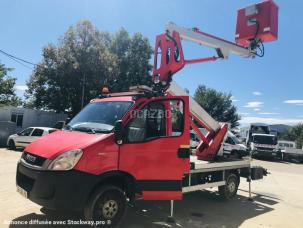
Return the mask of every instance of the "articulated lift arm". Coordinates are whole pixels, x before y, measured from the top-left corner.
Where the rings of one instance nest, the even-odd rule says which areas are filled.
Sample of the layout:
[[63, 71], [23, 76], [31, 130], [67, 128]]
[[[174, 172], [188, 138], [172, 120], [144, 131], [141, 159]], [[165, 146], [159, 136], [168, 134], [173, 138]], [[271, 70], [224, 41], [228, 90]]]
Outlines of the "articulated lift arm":
[[[153, 76], [153, 80], [156, 82], [161, 82], [164, 86], [170, 83], [173, 74], [174, 74], [183, 68], [187, 64], [199, 63], [211, 61], [215, 61], [219, 59], [227, 59], [230, 54], [238, 55], [242, 57], [256, 57], [256, 46], [251, 46], [247, 47], [241, 46], [237, 44], [217, 37], [206, 33], [202, 32], [196, 28], [192, 29], [188, 29], [177, 25], [170, 21], [166, 26], [166, 33], [158, 35], [156, 38], [156, 42], [154, 63]], [[192, 42], [211, 48], [215, 50], [217, 55], [209, 57], [196, 59], [187, 60], [185, 59], [182, 47], [181, 40], [186, 40]]]
[[[187, 95], [172, 79], [173, 75], [180, 70], [187, 64], [199, 63], [210, 61], [215, 61], [218, 59], [227, 59], [230, 54], [237, 55], [243, 57], [252, 58], [260, 55], [258, 51], [264, 52], [264, 47], [262, 42], [272, 41], [277, 39], [277, 7], [272, 0], [270, 0], [257, 4], [238, 10], [237, 32], [236, 37], [237, 44], [203, 32], [196, 28], [190, 29], [178, 26], [171, 22], [166, 25], [166, 33], [157, 36], [156, 41], [154, 57], [153, 80], [157, 89], [171, 95]], [[190, 110], [192, 123], [192, 127], [202, 140], [196, 150], [197, 159], [204, 160], [213, 160], [217, 155], [223, 141], [228, 130], [228, 124], [220, 124], [209, 115], [194, 99], [190, 98]], [[214, 49], [217, 56], [189, 60], [185, 60], [181, 44], [181, 40], [190, 41]], [[198, 124], [208, 131], [207, 135], [202, 134], [199, 129]]]
[[[191, 97], [189, 97], [190, 112], [191, 124], [192, 129], [195, 131], [201, 140], [200, 143], [196, 149], [196, 156], [201, 160], [213, 160], [216, 156], [219, 150], [220, 150], [221, 144], [228, 130], [228, 124], [221, 124], [216, 121]], [[168, 95], [179, 96], [189, 96], [181, 87], [179, 87], [175, 81], [171, 81], [169, 89], [167, 91]], [[197, 123], [201, 126], [206, 129], [208, 133], [205, 135], [201, 132], [197, 124]]]

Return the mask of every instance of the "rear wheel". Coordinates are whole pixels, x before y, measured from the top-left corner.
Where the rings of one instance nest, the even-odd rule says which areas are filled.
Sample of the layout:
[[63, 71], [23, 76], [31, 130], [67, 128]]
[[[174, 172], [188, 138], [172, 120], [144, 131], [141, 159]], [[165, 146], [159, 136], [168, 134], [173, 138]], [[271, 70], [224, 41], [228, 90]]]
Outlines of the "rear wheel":
[[124, 193], [120, 188], [110, 185], [103, 186], [93, 193], [89, 200], [87, 205], [84, 210], [84, 215], [86, 220], [90, 221], [94, 221], [95, 225], [94, 227], [116, 227], [122, 219], [126, 211], [127, 204], [126, 201], [126, 197]]
[[9, 149], [12, 150], [16, 150], [16, 147], [14, 142], [11, 138], [11, 140], [9, 140]]
[[239, 177], [236, 175], [232, 173], [229, 173], [226, 179], [226, 183], [224, 186], [220, 186], [218, 187], [220, 196], [224, 199], [226, 200], [230, 200], [236, 196], [239, 184]]

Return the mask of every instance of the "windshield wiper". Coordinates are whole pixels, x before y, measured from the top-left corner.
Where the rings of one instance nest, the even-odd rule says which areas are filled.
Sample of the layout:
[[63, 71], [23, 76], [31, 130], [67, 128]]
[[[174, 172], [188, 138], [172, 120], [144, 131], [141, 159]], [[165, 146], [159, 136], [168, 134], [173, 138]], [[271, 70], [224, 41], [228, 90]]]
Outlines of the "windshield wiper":
[[91, 133], [95, 134], [96, 133], [95, 129], [87, 127], [70, 127], [70, 130], [80, 131], [83, 132]]
[[73, 131], [78, 131], [90, 133], [110, 133], [112, 130], [113, 129], [97, 128], [93, 128], [81, 126], [75, 127], [69, 126], [71, 125], [66, 125], [64, 129], [66, 130]]

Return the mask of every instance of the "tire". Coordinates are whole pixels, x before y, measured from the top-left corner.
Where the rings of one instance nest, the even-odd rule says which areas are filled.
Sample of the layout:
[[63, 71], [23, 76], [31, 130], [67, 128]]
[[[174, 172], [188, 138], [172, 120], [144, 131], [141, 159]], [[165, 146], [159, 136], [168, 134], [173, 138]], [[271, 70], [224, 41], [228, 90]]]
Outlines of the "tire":
[[95, 191], [91, 196], [84, 210], [84, 216], [87, 221], [95, 221], [95, 227], [116, 227], [120, 223], [124, 216], [127, 208], [127, 204], [126, 197], [123, 191], [119, 188], [112, 185], [104, 185]]
[[9, 143], [8, 148], [11, 150], [16, 150], [16, 147], [14, 141], [11, 139], [10, 141], [9, 139]]
[[218, 187], [219, 193], [222, 198], [226, 200], [230, 200], [234, 198], [236, 196], [239, 184], [239, 177], [236, 175], [232, 173], [231, 173], [227, 176], [226, 180], [226, 184], [224, 186], [220, 186]]
[[232, 150], [231, 153], [232, 158], [238, 159], [239, 158], [240, 158], [239, 152], [236, 150]]

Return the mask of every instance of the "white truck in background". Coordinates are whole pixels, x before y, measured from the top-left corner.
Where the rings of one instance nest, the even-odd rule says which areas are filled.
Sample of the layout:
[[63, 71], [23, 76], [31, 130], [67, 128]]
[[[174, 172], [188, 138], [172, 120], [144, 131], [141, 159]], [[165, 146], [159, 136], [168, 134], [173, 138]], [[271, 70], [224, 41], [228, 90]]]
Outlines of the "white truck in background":
[[280, 150], [277, 147], [277, 138], [275, 135], [267, 134], [257, 134], [253, 133], [252, 136], [249, 146], [250, 150], [251, 150], [251, 154], [253, 157], [258, 156], [274, 158], [280, 158], [281, 156]]
[[277, 146], [281, 153], [281, 158], [284, 160], [288, 161], [292, 159], [295, 159], [300, 162], [303, 163], [303, 148], [301, 149], [297, 149], [296, 142], [293, 141], [279, 140]]
[[281, 158], [281, 154], [277, 147], [277, 137], [275, 134], [271, 134], [270, 128], [269, 125], [260, 123], [254, 123], [256, 124], [251, 124], [245, 133], [246, 138], [245, 139], [246, 145], [251, 152], [252, 157], [253, 156], [260, 156], [274, 158]]

